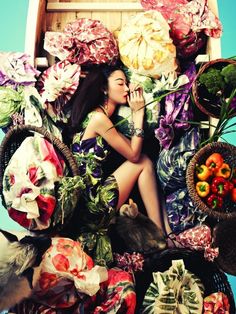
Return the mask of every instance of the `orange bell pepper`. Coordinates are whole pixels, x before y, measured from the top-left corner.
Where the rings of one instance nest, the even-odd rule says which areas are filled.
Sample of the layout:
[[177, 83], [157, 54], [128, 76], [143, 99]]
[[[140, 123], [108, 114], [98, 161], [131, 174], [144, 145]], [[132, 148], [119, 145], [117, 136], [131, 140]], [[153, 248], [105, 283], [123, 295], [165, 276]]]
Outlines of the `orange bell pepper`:
[[196, 175], [199, 180], [204, 181], [208, 179], [212, 174], [212, 172], [206, 165], [202, 164], [203, 165], [196, 165]]
[[222, 155], [219, 153], [214, 153], [210, 155], [206, 160], [205, 165], [214, 171], [219, 169], [222, 165], [224, 161]]
[[209, 194], [210, 190], [210, 186], [208, 182], [204, 181], [200, 181], [196, 183], [196, 190], [198, 195], [203, 198], [207, 196]]
[[230, 177], [231, 173], [231, 169], [229, 165], [230, 164], [224, 163], [223, 163], [221, 167], [215, 172], [215, 176], [220, 176], [227, 179], [228, 178]]

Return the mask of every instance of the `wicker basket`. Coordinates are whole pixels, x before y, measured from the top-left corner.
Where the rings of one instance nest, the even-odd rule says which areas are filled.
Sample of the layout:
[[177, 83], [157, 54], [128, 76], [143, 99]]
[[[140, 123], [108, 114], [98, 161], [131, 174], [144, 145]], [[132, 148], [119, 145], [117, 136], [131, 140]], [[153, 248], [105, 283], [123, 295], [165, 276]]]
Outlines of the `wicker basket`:
[[195, 171], [197, 163], [200, 165], [205, 163], [206, 159], [214, 152], [220, 153], [224, 159], [226, 163], [228, 163], [231, 167], [236, 168], [236, 147], [230, 144], [222, 142], [215, 142], [206, 145], [198, 151], [190, 161], [187, 168], [186, 175], [186, 181], [189, 194], [195, 206], [209, 216], [217, 220], [222, 220], [231, 218], [236, 217], [236, 203], [231, 202], [228, 196], [224, 201], [223, 207], [220, 209], [213, 209], [209, 208], [200, 196], [197, 194], [195, 186], [196, 182]]
[[[196, 77], [195, 81], [193, 83], [192, 87], [192, 91], [194, 102], [199, 109], [208, 116], [214, 117], [215, 118], [219, 118], [220, 112], [220, 108], [219, 99], [217, 96], [213, 97], [213, 95], [209, 94], [205, 87], [200, 84], [198, 79], [200, 75], [210, 68], [213, 67], [217, 69], [221, 69], [225, 66], [229, 64], [236, 64], [236, 60], [230, 59], [225, 59], [219, 58], [221, 59], [216, 59], [208, 62], [203, 65], [199, 70]], [[228, 95], [227, 94], [226, 98], [230, 96]]]
[[236, 275], [236, 245], [235, 247], [236, 239], [236, 218], [232, 219], [228, 219], [223, 221], [221, 221], [217, 224], [216, 225], [214, 229], [214, 246], [218, 247], [219, 249], [219, 254], [217, 258], [216, 257], [216, 261], [220, 268], [225, 272], [232, 275]]
[[154, 272], [160, 271], [163, 272], [167, 270], [172, 264], [172, 260], [183, 259], [186, 269], [195, 274], [201, 281], [205, 288], [204, 297], [208, 296], [212, 293], [220, 291], [224, 293], [228, 297], [230, 305], [230, 314], [235, 314], [235, 305], [233, 293], [231, 287], [225, 274], [222, 270], [218, 268], [217, 264], [214, 262], [210, 262], [206, 261], [204, 257], [202, 252], [192, 251], [188, 249], [178, 248], [171, 248], [146, 258], [144, 272], [136, 276], [136, 282], [138, 303], [138, 307], [142, 305], [143, 298], [146, 291], [153, 279], [152, 274]]
[[[33, 136], [35, 132], [41, 135], [54, 146], [54, 148], [60, 155], [64, 160], [67, 168], [68, 172], [67, 176], [71, 177], [76, 176], [79, 174], [77, 162], [74, 158], [72, 153], [68, 147], [56, 137], [49, 132], [43, 127], [38, 127], [30, 125], [17, 125], [9, 129], [2, 141], [0, 148], [0, 194], [2, 199], [2, 203], [5, 208], [7, 208], [4, 200], [3, 191], [3, 178], [5, 170], [11, 158], [15, 152], [19, 147], [26, 137]], [[68, 222], [69, 218], [73, 213], [67, 216], [59, 223], [54, 223], [52, 228], [60, 230], [59, 229], [63, 228], [64, 221]], [[79, 192], [78, 195], [79, 198]]]

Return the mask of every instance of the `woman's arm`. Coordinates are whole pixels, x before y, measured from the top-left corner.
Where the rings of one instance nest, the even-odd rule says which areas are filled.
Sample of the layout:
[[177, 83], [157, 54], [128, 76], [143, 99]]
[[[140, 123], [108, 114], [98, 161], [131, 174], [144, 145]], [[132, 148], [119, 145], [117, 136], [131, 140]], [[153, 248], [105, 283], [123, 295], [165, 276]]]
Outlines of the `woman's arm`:
[[[118, 132], [110, 119], [104, 113], [100, 112], [96, 112], [92, 117], [89, 124], [87, 128], [88, 134], [92, 135], [89, 131], [91, 130], [97, 134], [102, 136], [108, 143], [108, 144], [120, 154], [132, 162], [137, 162], [139, 159], [142, 150], [143, 138], [139, 136], [133, 135], [131, 141]], [[141, 110], [136, 112], [133, 116], [134, 128], [142, 129], [143, 125], [143, 118], [144, 114]]]

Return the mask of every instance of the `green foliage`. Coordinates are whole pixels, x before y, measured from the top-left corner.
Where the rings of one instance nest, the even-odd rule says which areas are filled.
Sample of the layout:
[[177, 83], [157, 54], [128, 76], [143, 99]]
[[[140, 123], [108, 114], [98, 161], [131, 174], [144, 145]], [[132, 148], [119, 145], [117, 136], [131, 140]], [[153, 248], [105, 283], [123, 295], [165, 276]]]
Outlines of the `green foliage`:
[[236, 88], [236, 65], [234, 64], [229, 64], [223, 68], [221, 72], [222, 77], [223, 76], [225, 83], [230, 85], [231, 87]]
[[225, 82], [223, 77], [221, 74], [221, 70], [219, 70], [215, 68], [210, 68], [209, 70], [199, 76], [199, 80], [200, 84], [205, 85], [205, 86], [209, 93], [215, 95], [219, 92], [221, 92], [222, 93], [225, 87]]

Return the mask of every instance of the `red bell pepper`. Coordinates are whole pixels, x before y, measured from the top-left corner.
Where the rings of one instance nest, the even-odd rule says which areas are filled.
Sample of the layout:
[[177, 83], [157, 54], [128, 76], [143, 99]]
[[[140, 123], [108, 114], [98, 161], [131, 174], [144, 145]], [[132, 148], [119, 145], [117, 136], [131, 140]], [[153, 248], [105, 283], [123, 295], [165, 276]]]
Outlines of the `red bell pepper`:
[[219, 153], [214, 153], [212, 154], [207, 158], [205, 163], [206, 165], [206, 166], [215, 171], [216, 170], [218, 170], [222, 165], [224, 161], [222, 155]]
[[215, 194], [211, 194], [207, 199], [207, 204], [211, 209], [215, 209], [220, 208], [223, 206], [223, 198], [220, 196]]
[[231, 200], [234, 202], [236, 202], [236, 187], [235, 187], [231, 190], [230, 194], [231, 196]]
[[233, 187], [233, 184], [224, 178], [222, 177], [214, 177], [211, 184], [211, 190], [213, 193], [223, 197], [225, 197]]

